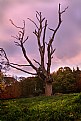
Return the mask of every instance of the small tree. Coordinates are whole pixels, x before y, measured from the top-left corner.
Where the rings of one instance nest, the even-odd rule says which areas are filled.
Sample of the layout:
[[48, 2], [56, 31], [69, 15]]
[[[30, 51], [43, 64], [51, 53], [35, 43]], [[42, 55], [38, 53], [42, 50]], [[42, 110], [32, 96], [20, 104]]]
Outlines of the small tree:
[[[38, 44], [40, 56], [40, 62], [36, 61], [38, 60], [32, 59], [40, 66], [38, 67], [37, 68], [29, 58], [28, 56], [25, 48], [24, 45], [28, 39], [28, 35], [24, 40], [25, 32], [25, 21], [23, 21], [24, 25], [23, 27], [20, 27], [14, 24], [12, 20], [10, 20], [13, 26], [17, 28], [18, 30], [19, 28], [19, 32], [18, 35], [14, 37], [13, 35], [13, 37], [19, 41], [15, 41], [15, 44], [20, 47], [24, 56], [26, 60], [29, 65], [22, 65], [11, 63], [9, 61], [8, 57], [7, 57], [5, 52], [2, 47], [1, 49], [0, 47], [0, 50], [3, 54], [5, 57], [7, 61], [5, 65], [8, 65], [12, 67], [13, 68], [17, 69], [26, 73], [34, 75], [38, 75], [40, 79], [41, 78], [44, 81], [45, 85], [45, 95], [48, 96], [52, 95], [52, 85], [53, 79], [50, 73], [51, 63], [52, 57], [53, 59], [53, 55], [55, 51], [55, 50], [52, 45], [53, 45], [53, 42], [55, 38], [55, 36], [62, 22], [62, 15], [66, 10], [69, 7], [65, 8], [62, 12], [61, 10], [61, 6], [59, 3], [58, 16], [58, 23], [56, 28], [54, 29], [49, 28], [50, 31], [52, 31], [52, 35], [49, 40], [48, 43], [45, 41], [46, 33], [47, 25], [48, 27], [47, 21], [43, 16], [42, 18], [42, 13], [37, 11], [36, 12], [36, 18], [39, 24], [39, 27], [36, 22], [35, 22], [29, 18], [28, 19], [34, 24], [36, 28], [34, 32], [33, 32], [36, 37]], [[27, 71], [20, 68], [20, 66], [28, 66], [32, 67], [35, 71], [37, 73], [32, 73]], [[47, 44], [47, 66], [45, 69], [45, 48]]]

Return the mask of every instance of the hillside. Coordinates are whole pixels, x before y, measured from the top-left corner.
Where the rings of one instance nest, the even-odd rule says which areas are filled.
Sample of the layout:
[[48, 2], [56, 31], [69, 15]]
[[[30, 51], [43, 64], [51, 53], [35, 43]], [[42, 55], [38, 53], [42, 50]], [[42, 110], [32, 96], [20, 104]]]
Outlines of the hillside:
[[63, 95], [61, 94], [49, 97], [42, 97], [26, 98], [16, 99], [4, 100], [0, 100], [0, 121], [80, 121], [81, 119], [81, 93], [78, 93], [74, 94], [67, 94]]

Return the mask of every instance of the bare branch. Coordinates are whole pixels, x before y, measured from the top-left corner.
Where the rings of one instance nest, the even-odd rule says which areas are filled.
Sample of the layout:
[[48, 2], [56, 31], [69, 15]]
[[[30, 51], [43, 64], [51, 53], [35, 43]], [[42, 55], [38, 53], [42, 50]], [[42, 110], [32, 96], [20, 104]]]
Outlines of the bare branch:
[[21, 48], [24, 56], [28, 63], [30, 64], [33, 69], [37, 71], [37, 68], [36, 68], [28, 57], [26, 53], [26, 51], [22, 42], [21, 43]]
[[7, 57], [6, 53], [3, 48], [0, 48], [0, 51], [4, 56], [7, 61], [8, 63], [9, 61]]
[[45, 46], [45, 38], [47, 25], [47, 21], [46, 19], [45, 24], [43, 36], [43, 46]]
[[19, 40], [18, 36], [10, 36], [12, 37], [18, 40]]
[[54, 32], [55, 30], [51, 28], [48, 29]]
[[41, 22], [43, 22], [45, 19], [45, 17], [44, 17]]
[[56, 49], [53, 49], [51, 52], [51, 56], [55, 51]]
[[26, 18], [28, 19], [35, 25], [38, 30], [38, 27], [36, 23], [32, 20], [30, 18]]
[[34, 75], [38, 75], [36, 73], [32, 73], [24, 70], [20, 68], [14, 66], [10, 64], [8, 65], [11, 66], [11, 67], [21, 71], [26, 73], [29, 74]]
[[66, 12], [67, 8], [68, 10], [68, 5], [65, 9], [65, 10], [62, 11], [61, 14], [65, 12]]
[[23, 25], [24, 23], [23, 29], [25, 29], [25, 20], [23, 20]]
[[47, 44], [49, 43], [45, 42], [46, 45], [49, 45]]
[[39, 16], [40, 16], [40, 12], [36, 11]]
[[53, 31], [52, 37], [50, 38], [47, 49], [48, 53], [48, 60], [47, 64], [48, 62], [47, 67], [47, 72], [49, 76], [50, 74], [50, 69], [51, 63], [52, 55], [55, 51], [55, 49], [53, 50], [52, 46], [52, 42], [53, 42], [56, 34], [58, 30], [59, 29], [62, 22], [62, 13], [64, 13], [67, 9], [69, 7], [65, 8], [61, 13], [61, 5], [59, 4], [58, 17], [59, 19], [56, 29], [54, 29], [48, 28], [52, 31]]
[[9, 19], [12, 25], [13, 25], [17, 28], [20, 29], [24, 29], [21, 27], [16, 26], [12, 20], [10, 19]]
[[18, 42], [14, 41], [15, 45], [17, 46], [21, 46]]
[[53, 56], [50, 58], [53, 59]]
[[28, 40], [29, 36], [27, 36], [25, 40], [24, 39], [23, 44]]
[[18, 32], [18, 36], [14, 37], [15, 38], [18, 40], [19, 40], [20, 43], [16, 42], [15, 43], [16, 45], [21, 47], [22, 51], [24, 56], [27, 61], [36, 72], [37, 70], [37, 68], [36, 68], [28, 57], [26, 53], [25, 46], [24, 48], [24, 44], [28, 39], [28, 35], [26, 39], [24, 39], [25, 31], [25, 21], [23, 19], [24, 26], [22, 28], [17, 26], [17, 25], [14, 24], [12, 20], [11, 19], [11, 23], [17, 28], [22, 29]]
[[[14, 23], [10, 18], [10, 20], [12, 24], [13, 25], [17, 28], [20, 29], [18, 33], [19, 34], [15, 36], [11, 36], [14, 38], [20, 41], [21, 42], [25, 43], [28, 38], [28, 35], [27, 37], [24, 41], [25, 28], [25, 21], [23, 19], [23, 27], [18, 26], [14, 24]], [[18, 44], [17, 43], [17, 45], [18, 45]]]
[[56, 29], [53, 29], [49, 28], [52, 32], [53, 30], [53, 34], [49, 42], [50, 46], [51, 45], [54, 39], [56, 33], [60, 26], [62, 22], [62, 13], [64, 13], [68, 8], [67, 6], [64, 10], [64, 11], [61, 12], [60, 8], [61, 10], [61, 4], [59, 4], [59, 8], [58, 12], [59, 16], [59, 21], [57, 26]]
[[33, 33], [36, 35], [37, 39], [38, 37], [38, 33], [36, 29], [35, 30]]
[[40, 21], [37, 15], [36, 13], [36, 17], [38, 21]]
[[23, 65], [12, 63], [10, 63], [10, 64], [18, 66], [30, 66], [32, 65], [27, 65], [21, 64]]
[[33, 59], [37, 64], [41, 66], [41, 64], [37, 61], [34, 59]]
[[[41, 62], [41, 66], [44, 70], [45, 66], [44, 68], [44, 62], [45, 48], [45, 38], [47, 25], [47, 19], [46, 21], [44, 16], [44, 18], [43, 19], [41, 12], [36, 11], [37, 15], [36, 13], [36, 17], [39, 23], [39, 29], [38, 27], [36, 31], [36, 28], [35, 31], [33, 33], [36, 35], [38, 43], [39, 50], [40, 54]], [[45, 21], [44, 26], [43, 27], [43, 23], [44, 19]], [[43, 31], [43, 29], [44, 29], [44, 30]]]

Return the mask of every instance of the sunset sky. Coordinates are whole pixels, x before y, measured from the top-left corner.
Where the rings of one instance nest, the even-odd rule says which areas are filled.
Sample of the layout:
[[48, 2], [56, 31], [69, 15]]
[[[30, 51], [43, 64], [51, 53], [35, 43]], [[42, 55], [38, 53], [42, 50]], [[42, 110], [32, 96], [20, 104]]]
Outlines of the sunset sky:
[[[27, 53], [31, 60], [35, 59], [40, 60], [39, 57], [37, 43], [36, 38], [33, 33], [35, 26], [26, 18], [30, 18], [36, 21], [35, 15], [36, 13], [36, 11], [41, 11], [43, 16], [48, 20], [48, 27], [53, 28], [55, 28], [58, 22], [58, 4], [61, 3], [61, 8], [62, 10], [68, 6], [69, 6], [68, 10], [63, 14], [62, 18], [63, 22], [59, 30], [56, 35], [56, 37], [53, 44], [53, 47], [56, 48], [53, 59], [52, 60], [51, 72], [52, 72], [58, 69], [59, 67], [64, 66], [75, 67], [79, 66], [81, 70], [81, 0], [0, 0], [0, 47], [3, 47], [5, 50], [10, 61], [16, 63], [24, 64], [26, 62], [22, 54], [21, 49], [14, 44], [15, 39], [12, 38], [11, 35], [16, 35], [18, 31], [17, 30], [10, 22], [9, 19], [12, 19], [16, 25], [21, 26], [23, 26], [23, 20], [27, 21], [26, 22], [26, 35], [30, 36], [29, 37], [29, 40], [27, 41], [25, 46], [27, 51]], [[8, 73], [12, 75], [24, 76], [28, 75], [14, 69], [11, 69]], [[48, 41], [51, 35], [51, 33], [48, 28], [46, 38], [46, 41]], [[34, 70], [27, 68], [30, 72]]]

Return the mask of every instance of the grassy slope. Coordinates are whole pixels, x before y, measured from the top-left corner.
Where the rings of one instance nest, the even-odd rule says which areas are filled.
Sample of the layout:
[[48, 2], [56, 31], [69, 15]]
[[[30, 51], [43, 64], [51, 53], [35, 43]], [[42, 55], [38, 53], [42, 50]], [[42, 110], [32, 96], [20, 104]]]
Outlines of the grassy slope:
[[43, 97], [27, 98], [18, 99], [6, 100], [1, 100], [0, 103], [0, 121], [81, 121], [81, 93], [77, 93], [79, 94], [72, 94], [60, 95], [49, 97]]

